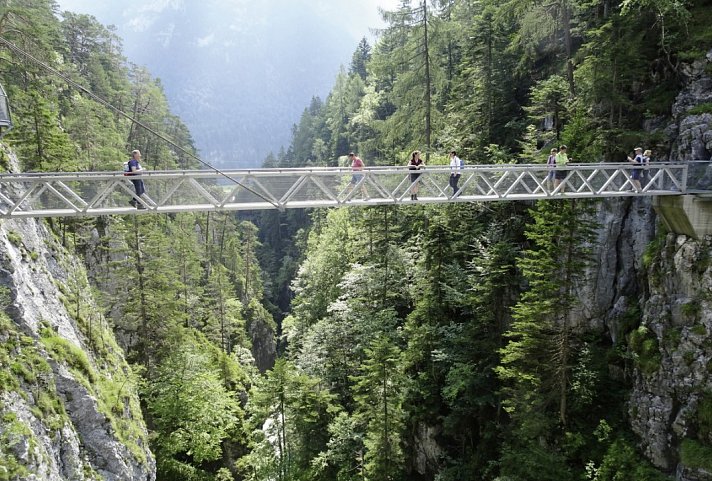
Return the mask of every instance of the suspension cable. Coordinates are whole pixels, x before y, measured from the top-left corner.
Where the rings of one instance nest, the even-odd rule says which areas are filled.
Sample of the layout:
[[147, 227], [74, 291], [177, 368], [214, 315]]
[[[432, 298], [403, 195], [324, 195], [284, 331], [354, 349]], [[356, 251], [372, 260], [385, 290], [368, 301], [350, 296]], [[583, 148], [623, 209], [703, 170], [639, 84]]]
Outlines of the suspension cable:
[[155, 130], [121, 110], [56, 69], [22, 49], [12, 42], [0, 36], [0, 42], [6, 46], [12, 51], [25, 57], [65, 81], [66, 83], [80, 91], [98, 103], [115, 112], [151, 133], [169, 144], [184, 154], [188, 156], [249, 192], [259, 197], [280, 210], [279, 205], [270, 199], [251, 188], [245, 185], [233, 177], [208, 163], [159, 132]]

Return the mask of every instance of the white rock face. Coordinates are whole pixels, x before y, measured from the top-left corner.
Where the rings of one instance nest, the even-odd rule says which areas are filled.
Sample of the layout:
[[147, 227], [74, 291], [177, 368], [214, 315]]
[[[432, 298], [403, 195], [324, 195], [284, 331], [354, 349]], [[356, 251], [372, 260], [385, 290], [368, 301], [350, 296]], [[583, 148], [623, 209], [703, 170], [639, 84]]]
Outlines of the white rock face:
[[[104, 326], [101, 349], [91, 347], [91, 333], [67, 309], [72, 303], [66, 300], [78, 279], [87, 280], [82, 265], [61, 247], [41, 220], [2, 221], [0, 228], [0, 306], [4, 319], [0, 333], [0, 370], [10, 372], [17, 385], [4, 385], [0, 392], [0, 450], [17, 463], [14, 479], [49, 481], [102, 479], [108, 481], [155, 480], [155, 462], [148, 448], [146, 429], [138, 405], [135, 387], [131, 381], [125, 382], [119, 396], [102, 390], [113, 381], [123, 383], [129, 369], [109, 330]], [[98, 312], [87, 289], [81, 291], [80, 299], [85, 311]]]

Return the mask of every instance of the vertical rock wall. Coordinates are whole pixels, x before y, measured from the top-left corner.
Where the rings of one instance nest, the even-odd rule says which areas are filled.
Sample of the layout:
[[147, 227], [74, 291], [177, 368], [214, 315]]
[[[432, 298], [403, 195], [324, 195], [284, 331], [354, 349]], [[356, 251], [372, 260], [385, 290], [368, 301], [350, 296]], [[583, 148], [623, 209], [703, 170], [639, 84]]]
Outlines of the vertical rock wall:
[[155, 479], [155, 462], [149, 450], [147, 432], [141, 414], [133, 375], [113, 337], [111, 330], [93, 303], [85, 272], [81, 264], [64, 250], [42, 221], [3, 221], [0, 225], [0, 479], [40, 480], [45, 481], [102, 479], [107, 481]]

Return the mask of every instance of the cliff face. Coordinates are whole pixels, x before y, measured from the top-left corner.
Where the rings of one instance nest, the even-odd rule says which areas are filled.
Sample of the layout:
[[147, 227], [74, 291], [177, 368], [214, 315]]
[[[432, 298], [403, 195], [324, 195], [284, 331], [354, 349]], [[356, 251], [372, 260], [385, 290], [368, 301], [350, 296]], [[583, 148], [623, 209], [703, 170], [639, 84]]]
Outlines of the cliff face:
[[133, 375], [114, 339], [110, 328], [94, 306], [84, 269], [79, 262], [65, 251], [41, 221], [3, 221], [0, 229], [0, 479], [73, 480], [155, 480], [155, 462], [148, 448], [147, 432], [141, 414]]
[[[632, 346], [637, 366], [629, 408], [632, 427], [639, 436], [645, 453], [656, 466], [669, 471], [676, 470], [678, 480], [712, 480], [712, 419], [710, 415], [712, 411], [712, 267], [709, 260], [712, 250], [712, 238], [699, 242], [685, 237], [668, 234], [664, 241], [662, 250], [648, 268], [648, 285], [650, 294], [643, 304], [641, 326], [634, 332]], [[708, 460], [700, 459], [700, 454], [705, 455]]]
[[[582, 288], [582, 311], [575, 318], [584, 319], [588, 326], [608, 333], [613, 343], [626, 342], [634, 362], [633, 383], [628, 406], [631, 427], [639, 437], [641, 449], [654, 465], [668, 472], [674, 472], [678, 481], [712, 481], [712, 272], [710, 265], [712, 238], [698, 241], [671, 233], [656, 235], [656, 217], [647, 198], [600, 203], [597, 219], [601, 227], [593, 256], [599, 261], [590, 273], [587, 285]], [[712, 57], [711, 51], [706, 58], [686, 68], [687, 84], [678, 96], [673, 107], [673, 121], [665, 130], [671, 145], [670, 160], [709, 160], [712, 155], [712, 114], [695, 112], [694, 107], [712, 101], [712, 80], [706, 71]], [[624, 339], [631, 316], [640, 321], [640, 325]], [[696, 179], [703, 179], [708, 174], [700, 174]], [[657, 157], [664, 159], [664, 152]]]

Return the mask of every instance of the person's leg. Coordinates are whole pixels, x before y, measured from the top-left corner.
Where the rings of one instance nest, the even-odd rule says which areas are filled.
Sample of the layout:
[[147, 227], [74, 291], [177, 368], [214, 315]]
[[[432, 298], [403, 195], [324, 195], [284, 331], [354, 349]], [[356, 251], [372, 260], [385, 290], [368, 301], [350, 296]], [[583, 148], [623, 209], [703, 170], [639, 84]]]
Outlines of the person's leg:
[[134, 186], [135, 191], [136, 195], [129, 201], [130, 204], [135, 207], [138, 203], [138, 198], [142, 195], [144, 191], [143, 182], [142, 180], [134, 180], [132, 179], [131, 181]]

